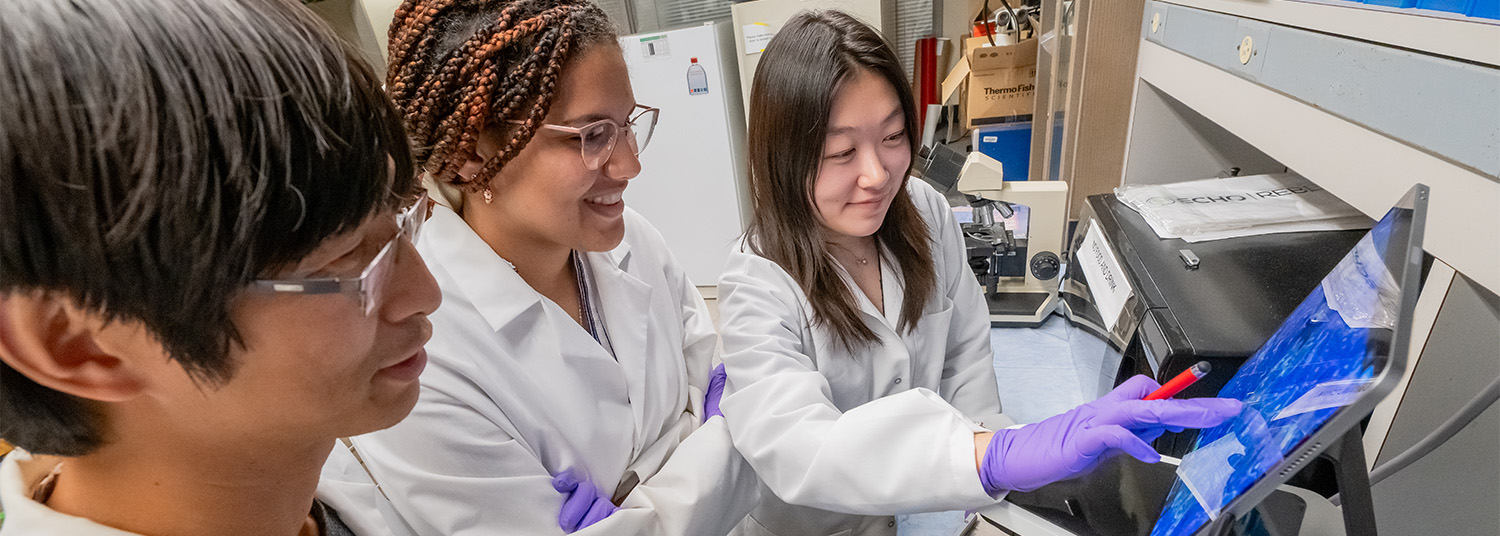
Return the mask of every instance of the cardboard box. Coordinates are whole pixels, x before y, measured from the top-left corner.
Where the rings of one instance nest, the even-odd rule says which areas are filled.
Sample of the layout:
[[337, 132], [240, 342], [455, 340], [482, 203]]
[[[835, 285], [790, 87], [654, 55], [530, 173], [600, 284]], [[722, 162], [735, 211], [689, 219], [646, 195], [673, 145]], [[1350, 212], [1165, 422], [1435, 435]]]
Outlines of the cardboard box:
[[966, 38], [965, 53], [969, 67], [965, 113], [970, 128], [991, 124], [1030, 120], [1034, 109], [1037, 54], [1037, 39], [1028, 39], [1018, 44], [990, 46], [987, 37]]

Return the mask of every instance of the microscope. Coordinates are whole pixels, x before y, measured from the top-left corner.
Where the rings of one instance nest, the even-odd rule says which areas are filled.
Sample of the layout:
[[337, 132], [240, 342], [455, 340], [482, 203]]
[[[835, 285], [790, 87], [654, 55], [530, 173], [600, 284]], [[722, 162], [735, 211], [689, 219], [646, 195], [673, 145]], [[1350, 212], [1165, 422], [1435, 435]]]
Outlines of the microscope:
[[[970, 266], [986, 295], [992, 325], [1003, 327], [1036, 327], [1059, 305], [1058, 297], [1068, 200], [1066, 183], [1059, 181], [1003, 181], [1002, 163], [979, 152], [963, 155], [941, 144], [921, 147], [914, 172], [946, 197], [960, 219]], [[973, 216], [963, 222], [965, 206]]]

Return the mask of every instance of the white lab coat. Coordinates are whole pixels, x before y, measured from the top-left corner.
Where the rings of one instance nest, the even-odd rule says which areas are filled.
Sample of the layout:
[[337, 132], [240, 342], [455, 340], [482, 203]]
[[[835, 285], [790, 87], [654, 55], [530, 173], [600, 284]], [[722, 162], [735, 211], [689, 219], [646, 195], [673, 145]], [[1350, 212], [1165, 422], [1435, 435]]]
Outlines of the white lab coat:
[[19, 449], [9, 454], [0, 465], [0, 511], [5, 512], [5, 519], [0, 524], [0, 536], [138, 536], [131, 533], [102, 525], [88, 519], [61, 513], [31, 499], [31, 495], [43, 479], [62, 461], [58, 457], [34, 456]]
[[743, 248], [732, 254], [717, 289], [728, 382], [722, 405], [734, 442], [770, 490], [741, 530], [747, 534], [810, 535], [847, 534], [896, 534], [893, 514], [977, 508], [997, 501], [983, 490], [975, 465], [974, 433], [1011, 424], [1002, 416], [992, 361], [987, 305], [968, 264], [959, 227], [943, 197], [920, 180], [909, 180], [906, 189], [930, 229], [938, 284], [915, 331], [896, 331], [904, 293], [898, 267], [890, 257], [881, 258], [883, 315], [844, 274], [868, 325], [882, 341], [851, 354], [835, 343], [830, 330], [813, 325], [811, 305], [794, 279], [780, 266]]
[[607, 497], [633, 473], [641, 483], [622, 501], [622, 509], [601, 522], [575, 534], [725, 534], [758, 502], [758, 485], [752, 470], [733, 448], [722, 417], [700, 425], [703, 399], [717, 351], [717, 338], [703, 300], [665, 246], [660, 234], [633, 210], [626, 209], [624, 242], [613, 251], [587, 254], [615, 359], [561, 308], [531, 288], [452, 211], [439, 205], [425, 226], [418, 247], [443, 292], [443, 303], [431, 317], [434, 329], [419, 402], [409, 417], [393, 428], [352, 439], [391, 504], [372, 507], [378, 496], [345, 448], [338, 447], [324, 472], [326, 493], [321, 494], [356, 531], [386, 522], [394, 531], [426, 535], [563, 534], [556, 521], [564, 497], [552, 488], [551, 477], [568, 469], [596, 484]]

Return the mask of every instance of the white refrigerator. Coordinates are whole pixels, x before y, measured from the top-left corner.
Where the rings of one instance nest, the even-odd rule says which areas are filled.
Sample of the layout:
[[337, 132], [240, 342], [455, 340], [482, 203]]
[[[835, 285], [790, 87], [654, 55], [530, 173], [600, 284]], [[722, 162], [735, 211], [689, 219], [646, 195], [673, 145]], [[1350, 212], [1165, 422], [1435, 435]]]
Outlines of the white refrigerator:
[[620, 38], [637, 103], [661, 108], [654, 136], [640, 157], [642, 172], [631, 181], [624, 195], [625, 202], [657, 227], [693, 282], [702, 288], [715, 286], [731, 247], [739, 240], [750, 212], [745, 164], [745, 126], [733, 32], [726, 22]]

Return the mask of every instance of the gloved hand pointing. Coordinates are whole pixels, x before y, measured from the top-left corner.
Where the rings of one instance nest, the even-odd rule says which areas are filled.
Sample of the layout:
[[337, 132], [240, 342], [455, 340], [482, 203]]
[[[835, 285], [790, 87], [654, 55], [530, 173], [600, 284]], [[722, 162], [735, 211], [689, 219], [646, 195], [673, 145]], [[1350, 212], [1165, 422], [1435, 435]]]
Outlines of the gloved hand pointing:
[[560, 527], [567, 533], [571, 533], [603, 520], [619, 509], [606, 497], [602, 496], [599, 489], [588, 481], [577, 478], [572, 471], [565, 471], [553, 478], [554, 489], [564, 495], [564, 501], [558, 519]]
[[721, 363], [712, 372], [705, 397], [703, 422], [714, 416], [722, 416], [719, 405], [721, 399], [724, 391], [727, 380], [727, 376], [724, 365]]
[[1040, 422], [1022, 427], [997, 431], [987, 445], [979, 470], [981, 483], [992, 496], [1005, 490], [1029, 491], [1089, 470], [1107, 454], [1119, 449], [1149, 464], [1159, 461], [1161, 457], [1148, 443], [1169, 429], [1202, 428], [1215, 426], [1240, 413], [1243, 405], [1239, 400], [1213, 398], [1144, 401], [1140, 400], [1160, 386], [1147, 376], [1135, 376], [1097, 400]]

